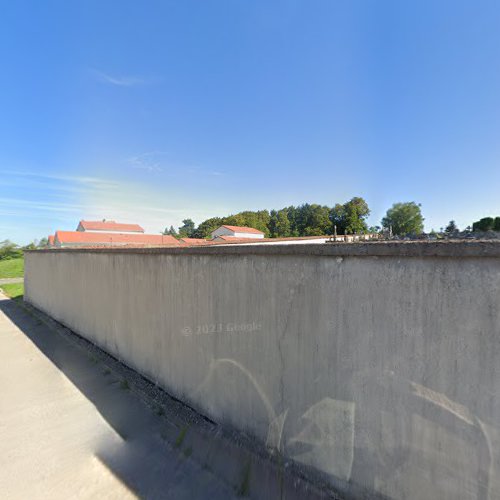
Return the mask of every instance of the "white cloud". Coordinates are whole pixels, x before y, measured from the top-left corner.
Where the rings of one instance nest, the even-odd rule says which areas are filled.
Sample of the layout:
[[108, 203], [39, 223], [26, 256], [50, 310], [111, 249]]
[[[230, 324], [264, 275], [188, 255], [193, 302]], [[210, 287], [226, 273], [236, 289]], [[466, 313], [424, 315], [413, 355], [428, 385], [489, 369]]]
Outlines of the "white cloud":
[[163, 168], [161, 165], [161, 157], [167, 154], [167, 153], [160, 151], [150, 151], [127, 159], [127, 162], [135, 169], [144, 170], [150, 172], [163, 172]]
[[125, 87], [131, 87], [152, 84], [157, 82], [159, 80], [156, 79], [139, 77], [130, 75], [113, 75], [94, 69], [93, 68], [92, 73], [98, 82], [116, 86]]
[[[0, 171], [0, 186], [8, 187], [0, 196], [0, 217], [4, 217], [0, 231], [0, 239], [8, 237], [21, 241], [29, 241], [35, 237], [39, 238], [45, 234], [57, 230], [73, 230], [80, 219], [100, 220], [104, 218], [127, 222], [140, 223], [149, 233], [156, 233], [169, 226], [179, 227], [186, 217], [192, 218], [198, 223], [219, 213], [229, 213], [229, 209], [223, 201], [209, 193], [189, 195], [184, 188], [177, 188], [174, 183], [148, 185], [144, 182], [138, 182], [81, 175], [11, 171]], [[164, 154], [161, 152], [153, 152], [135, 157], [136, 162], [149, 162], [151, 157]], [[213, 173], [196, 168], [192, 175], [214, 175]], [[38, 222], [33, 227], [33, 220]]]

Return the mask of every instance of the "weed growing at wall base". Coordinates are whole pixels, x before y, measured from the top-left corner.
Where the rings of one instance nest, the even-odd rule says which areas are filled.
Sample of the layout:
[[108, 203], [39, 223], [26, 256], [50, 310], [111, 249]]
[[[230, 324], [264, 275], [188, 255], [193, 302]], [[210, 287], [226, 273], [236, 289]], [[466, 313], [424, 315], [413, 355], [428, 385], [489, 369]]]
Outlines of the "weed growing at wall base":
[[182, 444], [186, 436], [189, 427], [190, 426], [186, 425], [181, 430], [174, 444], [174, 447], [177, 448], [181, 447]]
[[130, 386], [127, 380], [126, 379], [122, 379], [120, 383], [120, 388], [124, 390], [129, 390], [130, 388]]

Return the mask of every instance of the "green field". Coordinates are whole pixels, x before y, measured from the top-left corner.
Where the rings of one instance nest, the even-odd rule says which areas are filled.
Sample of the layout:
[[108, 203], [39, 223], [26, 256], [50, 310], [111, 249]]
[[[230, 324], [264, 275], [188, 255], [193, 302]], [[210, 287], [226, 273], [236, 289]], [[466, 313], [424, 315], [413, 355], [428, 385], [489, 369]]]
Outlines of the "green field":
[[24, 257], [19, 258], [7, 259], [0, 260], [0, 278], [11, 278], [22, 277], [24, 274]]
[[24, 292], [24, 284], [22, 283], [17, 283], [13, 284], [8, 284], [0, 285], [0, 289], [9, 297], [13, 299], [17, 299], [20, 300], [23, 298]]

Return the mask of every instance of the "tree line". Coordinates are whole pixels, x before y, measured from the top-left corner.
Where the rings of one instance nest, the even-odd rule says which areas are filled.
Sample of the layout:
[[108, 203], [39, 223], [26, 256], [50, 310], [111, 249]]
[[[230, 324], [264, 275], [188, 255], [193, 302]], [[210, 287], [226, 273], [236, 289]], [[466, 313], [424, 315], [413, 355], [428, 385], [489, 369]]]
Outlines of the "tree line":
[[500, 231], [500, 217], [484, 217], [478, 221], [474, 222], [472, 226], [473, 231]]
[[24, 246], [20, 246], [16, 244], [9, 240], [0, 241], [0, 260], [9, 259], [13, 259], [22, 257], [25, 250], [30, 250], [38, 248], [42, 248], [46, 246], [47, 242], [46, 238], [45, 238], [39, 242], [36, 240], [29, 244]]
[[224, 217], [212, 217], [200, 223], [197, 227], [192, 219], [183, 219], [183, 225], [176, 230], [171, 226], [162, 233], [178, 237], [209, 238], [212, 231], [223, 225], [246, 226], [255, 228], [263, 232], [265, 236], [273, 238], [330, 235], [336, 233], [340, 235], [347, 234], [360, 234], [370, 232], [379, 232], [383, 229], [392, 230], [392, 234], [420, 234], [423, 230], [423, 218], [420, 205], [414, 202], [396, 203], [388, 210], [386, 215], [381, 222], [381, 226], [368, 226], [367, 219], [370, 214], [370, 210], [366, 201], [360, 197], [355, 197], [345, 203], [332, 206], [306, 203], [298, 206], [291, 206], [276, 210], [245, 211]]

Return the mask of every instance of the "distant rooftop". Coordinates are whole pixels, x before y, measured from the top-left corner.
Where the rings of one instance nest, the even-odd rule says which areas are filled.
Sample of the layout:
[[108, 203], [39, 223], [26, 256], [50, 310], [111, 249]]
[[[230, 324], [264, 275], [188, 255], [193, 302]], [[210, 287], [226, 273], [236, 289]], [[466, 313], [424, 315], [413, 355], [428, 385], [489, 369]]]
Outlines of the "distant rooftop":
[[140, 225], [136, 224], [121, 223], [111, 220], [105, 220], [100, 221], [89, 221], [81, 220], [77, 228], [77, 231], [90, 231], [125, 232], [131, 232], [144, 233], [144, 229]]
[[200, 238], [191, 238], [185, 237], [187, 238], [180, 238], [180, 242], [185, 244], [192, 245], [204, 245], [213, 244], [213, 241], [208, 240]]
[[117, 245], [128, 244], [153, 246], [157, 245], [161, 246], [166, 245], [179, 246], [180, 244], [178, 240], [169, 235], [128, 234], [120, 233], [91, 232], [77, 231], [57, 231], [55, 235], [55, 245], [77, 245], [81, 246], [86, 245]]
[[264, 234], [263, 232], [251, 227], [240, 226], [236, 226], [224, 225], [221, 227], [224, 227], [234, 232], [239, 233], [247, 233], [260, 234]]

